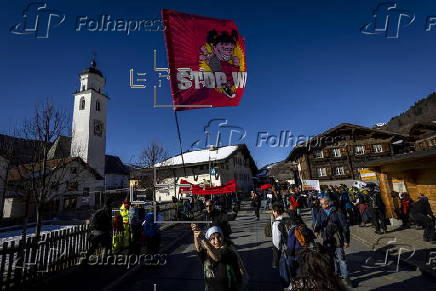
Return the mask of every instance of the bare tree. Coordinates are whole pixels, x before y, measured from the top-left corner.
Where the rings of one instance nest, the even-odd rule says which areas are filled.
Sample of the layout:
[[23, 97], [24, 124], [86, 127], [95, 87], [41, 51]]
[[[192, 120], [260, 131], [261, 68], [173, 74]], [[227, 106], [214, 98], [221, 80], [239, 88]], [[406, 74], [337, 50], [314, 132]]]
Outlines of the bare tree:
[[22, 193], [26, 201], [25, 220], [27, 219], [30, 201], [34, 203], [36, 214], [36, 227], [35, 236], [39, 239], [41, 231], [43, 217], [46, 204], [49, 200], [59, 193], [63, 186], [67, 192], [66, 184], [74, 182], [80, 174], [78, 170], [71, 176], [71, 164], [75, 159], [66, 154], [59, 158], [55, 159], [50, 151], [55, 141], [66, 131], [68, 119], [65, 113], [57, 109], [51, 101], [47, 101], [41, 105], [35, 107], [35, 111], [33, 117], [25, 121], [19, 132], [20, 136], [31, 144], [30, 150], [31, 162], [18, 165], [9, 175], [15, 181], [9, 181], [9, 185], [15, 188], [16, 192]]
[[144, 148], [140, 155], [139, 159], [139, 164], [144, 168], [152, 168], [157, 164], [161, 164], [168, 159], [168, 153], [163, 146], [159, 143], [153, 141], [148, 145]]
[[[159, 143], [154, 141], [144, 147], [139, 156], [138, 166], [141, 168], [134, 174], [139, 181], [138, 187], [145, 189], [148, 194], [154, 194], [154, 173], [153, 171], [155, 166], [161, 167], [165, 166], [167, 160], [169, 156], [167, 150]], [[159, 170], [159, 174], [156, 178], [157, 183], [159, 183], [164, 179], [163, 172]]]

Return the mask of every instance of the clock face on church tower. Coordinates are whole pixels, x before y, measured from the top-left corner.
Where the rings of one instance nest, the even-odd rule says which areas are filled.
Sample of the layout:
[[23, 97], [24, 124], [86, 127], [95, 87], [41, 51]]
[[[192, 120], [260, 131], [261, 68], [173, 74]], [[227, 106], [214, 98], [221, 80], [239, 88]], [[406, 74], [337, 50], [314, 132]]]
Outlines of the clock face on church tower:
[[103, 122], [102, 122], [99, 120], [94, 120], [94, 133], [96, 136], [100, 136], [100, 138], [103, 134], [104, 126]]

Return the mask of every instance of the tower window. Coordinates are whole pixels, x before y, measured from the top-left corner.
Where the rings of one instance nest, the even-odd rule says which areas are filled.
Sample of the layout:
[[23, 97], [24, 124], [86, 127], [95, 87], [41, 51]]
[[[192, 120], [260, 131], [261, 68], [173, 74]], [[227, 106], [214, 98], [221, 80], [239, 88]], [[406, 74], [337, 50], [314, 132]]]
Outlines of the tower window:
[[80, 100], [79, 110], [84, 110], [85, 108], [85, 99], [83, 96]]
[[101, 105], [99, 100], [97, 100], [96, 103], [96, 111], [101, 111]]

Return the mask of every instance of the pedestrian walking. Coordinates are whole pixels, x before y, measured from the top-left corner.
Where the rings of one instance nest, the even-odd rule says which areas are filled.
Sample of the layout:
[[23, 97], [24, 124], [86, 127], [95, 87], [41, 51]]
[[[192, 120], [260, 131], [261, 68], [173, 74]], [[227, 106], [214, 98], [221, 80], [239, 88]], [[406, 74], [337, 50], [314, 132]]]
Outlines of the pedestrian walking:
[[228, 221], [227, 215], [226, 213], [215, 208], [214, 202], [210, 199], [205, 202], [204, 220], [208, 221], [212, 221], [206, 225], [207, 229], [213, 226], [219, 226], [222, 231], [225, 239], [229, 240], [230, 239], [230, 235], [232, 232], [231, 227]]
[[252, 203], [254, 210], [254, 214], [257, 218], [258, 221], [260, 218], [260, 212], [261, 202], [261, 198], [259, 194], [253, 191], [252, 191], [251, 195]]
[[432, 211], [427, 197], [422, 194], [417, 201], [411, 205], [410, 214], [411, 218], [415, 221], [415, 223], [423, 227], [424, 228], [423, 239], [426, 242], [434, 242], [436, 238], [435, 235], [435, 217]]
[[131, 204], [128, 200], [124, 200], [120, 208], [120, 212], [119, 212], [122, 217], [124, 231], [123, 229], [123, 241], [122, 245], [125, 247], [129, 247], [130, 246], [131, 238], [131, 232], [130, 223], [129, 219], [130, 217], [129, 213]]
[[[147, 254], [155, 254], [159, 253], [161, 239], [161, 235], [159, 225], [155, 220], [155, 215], [153, 211], [152, 211], [145, 214], [145, 218], [142, 224], [143, 229], [144, 243]], [[156, 206], [156, 221], [162, 221], [163, 219], [159, 213], [159, 206]]]
[[409, 226], [409, 221], [410, 211], [412, 203], [413, 202], [408, 193], [401, 193], [400, 195], [399, 193], [400, 205], [400, 217], [402, 221], [402, 228], [408, 228]]
[[145, 218], [145, 210], [144, 208], [140, 206], [141, 207], [134, 207], [130, 208], [129, 214], [130, 216], [130, 224], [131, 228], [132, 236], [130, 247], [129, 249], [131, 253], [140, 255], [139, 254], [140, 252], [143, 239], [143, 231], [142, 224]]
[[110, 253], [112, 246], [112, 214], [111, 205], [112, 201], [109, 197], [105, 202], [104, 207], [98, 210], [92, 217], [90, 223], [90, 233], [88, 239], [90, 246], [86, 254], [86, 259], [81, 263], [85, 264], [88, 262], [89, 256], [95, 253], [98, 248], [103, 248], [105, 253]]
[[350, 243], [350, 234], [349, 227], [343, 213], [337, 210], [330, 198], [323, 198], [320, 200], [321, 208], [317, 215], [316, 224], [314, 230], [318, 237], [321, 237], [323, 246], [324, 246], [331, 257], [331, 261], [336, 273], [342, 278], [344, 283], [349, 287], [352, 287], [352, 283], [349, 277], [348, 266], [346, 260], [344, 249], [349, 247]]
[[375, 234], [381, 234], [386, 233], [387, 230], [385, 212], [385, 207], [383, 202], [381, 196], [380, 192], [378, 190], [376, 185], [371, 183], [366, 185], [366, 188], [368, 192], [369, 204], [371, 215], [373, 219], [373, 223], [375, 227]]
[[278, 266], [281, 283], [283, 288], [288, 288], [290, 284], [291, 276], [290, 271], [291, 273], [291, 260], [288, 256], [282, 255], [282, 234], [280, 230], [279, 226], [284, 216], [284, 211], [283, 204], [279, 202], [275, 202], [277, 203], [273, 203], [272, 210], [273, 218], [274, 216], [274, 221], [272, 225], [272, 240], [273, 246], [276, 250], [276, 255], [273, 250], [273, 255], [277, 256]]
[[358, 210], [360, 215], [360, 227], [363, 227], [371, 223], [371, 219], [370, 211], [368, 206], [367, 201], [368, 200], [366, 195], [360, 192], [358, 192], [356, 201], [354, 203]]

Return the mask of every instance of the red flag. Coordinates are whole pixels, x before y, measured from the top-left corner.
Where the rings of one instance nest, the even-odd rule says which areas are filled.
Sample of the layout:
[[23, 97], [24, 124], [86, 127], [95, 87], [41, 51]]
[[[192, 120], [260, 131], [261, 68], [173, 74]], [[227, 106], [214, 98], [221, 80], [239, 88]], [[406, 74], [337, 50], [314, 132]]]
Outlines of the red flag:
[[228, 182], [220, 186], [210, 187], [204, 187], [204, 188], [198, 185], [195, 185], [185, 180], [181, 179], [180, 184], [191, 185], [191, 188], [187, 187], [180, 187], [180, 191], [190, 191], [192, 194], [197, 195], [209, 195], [224, 194], [229, 193], [236, 192], [236, 182], [235, 180], [231, 180]]
[[[211, 107], [238, 106], [243, 95], [247, 76], [244, 39], [239, 33], [236, 25], [233, 21], [218, 19], [183, 13], [171, 10], [162, 10], [163, 18], [166, 28], [165, 32], [166, 46], [170, 71], [170, 79], [172, 96], [174, 105], [213, 105]], [[177, 107], [174, 110], [190, 110], [198, 107]]]
[[263, 186], [262, 184], [260, 188], [263, 190], [265, 190], [269, 188], [272, 188], [272, 185], [270, 184], [263, 184]]

